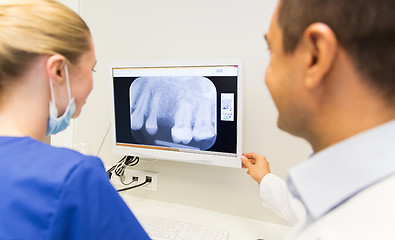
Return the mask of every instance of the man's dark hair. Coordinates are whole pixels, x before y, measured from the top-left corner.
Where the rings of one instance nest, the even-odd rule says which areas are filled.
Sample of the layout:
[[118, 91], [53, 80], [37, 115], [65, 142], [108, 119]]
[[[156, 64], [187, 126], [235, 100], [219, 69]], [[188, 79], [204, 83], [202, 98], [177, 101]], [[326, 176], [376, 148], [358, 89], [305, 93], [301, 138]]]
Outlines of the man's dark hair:
[[278, 22], [283, 34], [283, 48], [286, 53], [293, 53], [303, 34], [307, 27], [313, 23], [318, 22], [325, 23], [332, 29], [336, 36], [338, 43], [349, 54], [358, 70], [371, 86], [377, 89], [391, 104], [395, 103], [395, 0], [281, 0], [279, 8]]

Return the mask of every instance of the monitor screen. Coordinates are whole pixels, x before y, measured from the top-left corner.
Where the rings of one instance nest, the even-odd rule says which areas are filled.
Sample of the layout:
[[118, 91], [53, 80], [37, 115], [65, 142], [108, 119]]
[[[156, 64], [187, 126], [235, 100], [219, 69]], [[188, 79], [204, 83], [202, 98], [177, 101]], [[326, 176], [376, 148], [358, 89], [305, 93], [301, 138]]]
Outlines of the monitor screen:
[[144, 158], [161, 159], [233, 167], [241, 167], [240, 158], [241, 154], [242, 124], [241, 114], [242, 108], [241, 98], [242, 94], [242, 64], [240, 60], [233, 61], [164, 63], [134, 64], [111, 64], [111, 78], [113, 90], [114, 150], [118, 154], [138, 156]]

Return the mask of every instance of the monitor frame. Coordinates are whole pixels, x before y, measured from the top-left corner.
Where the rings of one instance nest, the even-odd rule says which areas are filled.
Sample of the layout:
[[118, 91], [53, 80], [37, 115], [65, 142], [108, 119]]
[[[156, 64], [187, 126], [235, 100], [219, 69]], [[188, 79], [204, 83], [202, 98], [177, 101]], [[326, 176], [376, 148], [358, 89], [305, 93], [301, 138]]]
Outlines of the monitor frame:
[[[114, 154], [134, 156], [139, 156], [140, 159], [144, 159], [165, 160], [182, 162], [200, 164], [238, 168], [242, 167], [240, 158], [242, 154], [243, 118], [242, 120], [243, 112], [243, 60], [241, 59], [222, 59], [220, 60], [194, 60], [172, 61], [160, 61], [138, 62], [119, 62], [110, 63], [109, 65], [111, 93], [111, 108], [112, 150]], [[236, 154], [231, 156], [214, 153], [210, 154], [170, 150], [169, 149], [163, 150], [159, 148], [154, 149], [150, 148], [125, 146], [117, 145], [116, 134], [115, 102], [114, 97], [113, 69], [122, 68], [162, 67], [188, 67], [211, 66], [235, 66], [238, 65], [237, 86], [237, 125]]]

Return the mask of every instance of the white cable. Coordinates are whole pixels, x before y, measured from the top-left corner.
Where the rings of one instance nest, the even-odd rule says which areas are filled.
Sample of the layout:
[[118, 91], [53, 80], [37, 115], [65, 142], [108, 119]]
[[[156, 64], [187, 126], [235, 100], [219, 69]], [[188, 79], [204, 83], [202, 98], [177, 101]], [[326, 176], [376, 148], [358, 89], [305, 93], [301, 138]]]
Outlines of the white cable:
[[107, 136], [109, 131], [111, 127], [111, 123], [110, 123], [105, 135], [104, 136], [100, 146], [97, 153], [96, 157], [98, 157], [101, 149]]

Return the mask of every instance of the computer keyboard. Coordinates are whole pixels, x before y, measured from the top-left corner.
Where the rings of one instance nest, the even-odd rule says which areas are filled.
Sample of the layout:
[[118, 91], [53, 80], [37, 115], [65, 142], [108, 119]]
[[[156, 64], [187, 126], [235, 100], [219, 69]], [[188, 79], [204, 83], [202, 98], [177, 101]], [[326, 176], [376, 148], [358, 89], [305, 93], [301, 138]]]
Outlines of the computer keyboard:
[[203, 225], [190, 223], [173, 219], [149, 215], [143, 214], [136, 214], [137, 218], [150, 237], [154, 240], [226, 240], [228, 233], [226, 230]]

